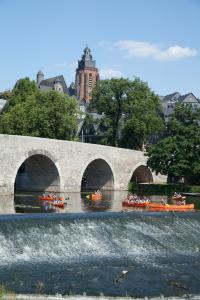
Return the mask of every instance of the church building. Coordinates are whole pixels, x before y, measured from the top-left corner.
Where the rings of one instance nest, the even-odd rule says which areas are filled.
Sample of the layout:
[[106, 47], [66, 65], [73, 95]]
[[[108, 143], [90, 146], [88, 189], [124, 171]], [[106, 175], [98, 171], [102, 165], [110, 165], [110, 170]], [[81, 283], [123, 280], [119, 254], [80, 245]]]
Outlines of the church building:
[[68, 89], [64, 79], [63, 75], [61, 75], [54, 77], [46, 79], [45, 80], [44, 75], [42, 71], [40, 70], [37, 74], [37, 84], [40, 89], [45, 91], [50, 90], [55, 90], [61, 93], [68, 94]]
[[96, 62], [92, 57], [90, 48], [86, 47], [84, 50], [84, 54], [82, 56], [81, 60], [78, 61], [78, 67], [76, 70], [75, 85], [76, 97], [81, 101], [86, 103], [88, 105], [92, 97], [91, 96], [91, 92], [96, 83], [99, 79], [99, 73], [97, 68], [96, 67]]
[[79, 101], [80, 105], [86, 105], [90, 103], [91, 97], [91, 92], [96, 83], [99, 79], [99, 73], [96, 67], [96, 61], [92, 57], [90, 48], [86, 47], [82, 56], [81, 60], [78, 61], [78, 68], [76, 69], [75, 82], [75, 86], [73, 82], [68, 88], [63, 75], [61, 75], [54, 77], [45, 79], [42, 71], [40, 70], [37, 74], [37, 84], [40, 89], [45, 91], [50, 90], [55, 90], [61, 93], [67, 94], [70, 96], [76, 96]]

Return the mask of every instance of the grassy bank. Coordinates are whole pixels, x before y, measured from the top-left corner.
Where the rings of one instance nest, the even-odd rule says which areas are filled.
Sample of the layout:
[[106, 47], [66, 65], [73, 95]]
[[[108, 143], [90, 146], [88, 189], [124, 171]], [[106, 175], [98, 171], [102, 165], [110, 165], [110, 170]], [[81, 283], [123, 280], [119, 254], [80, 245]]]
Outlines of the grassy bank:
[[1, 300], [5, 299], [9, 299], [12, 300], [10, 299], [15, 299], [15, 294], [9, 290], [3, 285], [0, 285], [0, 300], [3, 299]]
[[200, 186], [190, 186], [182, 184], [138, 184], [130, 183], [129, 186], [129, 190], [130, 192], [147, 194], [151, 195], [151, 194], [170, 195], [175, 192], [180, 192], [200, 193]]

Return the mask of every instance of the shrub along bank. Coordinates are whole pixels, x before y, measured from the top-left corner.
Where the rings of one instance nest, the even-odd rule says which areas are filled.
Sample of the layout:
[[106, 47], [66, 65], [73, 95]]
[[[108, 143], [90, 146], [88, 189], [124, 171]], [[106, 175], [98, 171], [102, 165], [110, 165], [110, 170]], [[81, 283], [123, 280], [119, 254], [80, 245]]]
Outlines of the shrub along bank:
[[136, 184], [131, 182], [129, 185], [129, 190], [130, 192], [147, 194], [149, 195], [153, 194], [170, 195], [175, 192], [181, 192], [196, 193], [200, 193], [200, 186], [189, 185], [181, 184]]

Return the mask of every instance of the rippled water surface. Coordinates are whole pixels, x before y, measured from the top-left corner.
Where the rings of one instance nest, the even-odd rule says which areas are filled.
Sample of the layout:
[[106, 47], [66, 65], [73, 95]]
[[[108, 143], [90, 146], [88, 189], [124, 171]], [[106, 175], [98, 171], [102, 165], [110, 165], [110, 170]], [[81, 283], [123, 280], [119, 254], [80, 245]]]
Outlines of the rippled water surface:
[[[40, 194], [36, 193], [32, 194], [17, 194], [14, 196], [4, 196], [0, 195], [0, 214], [4, 214], [27, 213], [66, 213], [89, 212], [96, 212], [107, 211], [118, 212], [124, 209], [132, 211], [145, 211], [141, 208], [122, 208], [122, 200], [126, 198], [128, 192], [109, 191], [104, 191], [102, 200], [94, 201], [89, 200], [88, 197], [89, 193], [76, 193], [60, 194], [67, 200], [64, 208], [56, 208], [45, 201], [42, 201], [38, 198]], [[200, 198], [196, 197], [187, 197], [187, 203], [195, 203], [195, 209], [200, 209]], [[149, 196], [151, 201], [158, 202], [162, 199], [171, 200], [167, 196], [161, 195], [155, 195]]]
[[[200, 240], [199, 236], [200, 226], [200, 213], [173, 214], [163, 213], [147, 213], [135, 212], [130, 213], [55, 214], [16, 215], [12, 216], [1, 216], [0, 221], [0, 281], [10, 289], [18, 293], [35, 293], [37, 289], [41, 289], [48, 294], [60, 293], [65, 294], [73, 293], [78, 294], [85, 292], [94, 295], [102, 292], [108, 295], [124, 295], [128, 293], [134, 296], [152, 296], [161, 294], [170, 295], [178, 295], [185, 292], [200, 293], [199, 277], [200, 271]], [[123, 271], [128, 271], [126, 275], [121, 277]]]
[[[92, 203], [85, 198], [81, 199], [80, 195], [71, 196], [64, 210], [55, 211], [52, 207], [42, 207], [36, 196], [32, 195], [17, 196], [7, 203], [5, 197], [1, 202], [0, 229], [0, 282], [15, 293], [78, 294], [98, 295], [102, 293], [106, 295], [119, 296], [130, 295], [136, 297], [167, 295], [176, 296], [186, 294], [200, 294], [200, 211], [178, 213], [162, 212], [149, 212], [145, 210], [126, 211], [122, 212], [121, 200], [126, 196], [120, 193], [107, 193], [103, 201]], [[159, 200], [159, 197], [154, 197], [154, 201]], [[50, 213], [40, 213], [45, 211]]]

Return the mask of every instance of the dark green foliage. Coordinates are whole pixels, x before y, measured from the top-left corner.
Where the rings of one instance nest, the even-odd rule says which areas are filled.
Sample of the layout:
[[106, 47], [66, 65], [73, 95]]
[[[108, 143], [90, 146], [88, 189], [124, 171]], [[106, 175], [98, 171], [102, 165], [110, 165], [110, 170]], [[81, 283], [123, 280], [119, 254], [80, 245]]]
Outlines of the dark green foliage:
[[128, 189], [130, 192], [139, 193], [146, 195], [170, 195], [170, 196], [174, 194], [174, 192], [187, 193], [200, 193], [200, 186], [190, 185], [186, 185], [182, 183], [172, 184], [139, 184], [139, 185], [132, 182], [130, 182], [129, 185]]
[[189, 192], [189, 186], [187, 186], [183, 184], [140, 184], [138, 185], [131, 182], [130, 181], [129, 187], [129, 191], [137, 193], [141, 193], [147, 195], [171, 195], [175, 192]]
[[115, 79], [99, 81], [93, 91], [93, 100], [89, 108], [98, 112], [103, 117], [99, 121], [99, 128], [101, 132], [101, 143], [108, 145], [128, 148], [141, 149], [144, 142], [146, 142], [149, 136], [163, 130], [163, 121], [159, 115], [160, 109], [160, 104], [159, 97], [154, 94], [149, 88], [147, 84], [138, 79], [132, 80], [122, 78], [120, 79]]
[[59, 93], [55, 91], [43, 92], [37, 89], [34, 82], [29, 81], [26, 77], [26, 79], [19, 80], [14, 89], [8, 106], [5, 112], [0, 117], [0, 133], [18, 135], [34, 136], [58, 139], [64, 139], [73, 140], [77, 132], [77, 117], [78, 113], [77, 102], [75, 99]]
[[15, 105], [26, 101], [29, 96], [34, 94], [36, 93], [38, 89], [36, 85], [35, 81], [30, 81], [29, 78], [25, 78], [17, 81], [13, 90], [12, 93], [9, 104], [10, 107]]
[[161, 140], [155, 145], [151, 146], [148, 150], [147, 154], [149, 157], [148, 162], [148, 166], [157, 173], [168, 175], [169, 177], [184, 178], [186, 182], [195, 183], [200, 182], [199, 176], [200, 174], [200, 110], [193, 111], [192, 106], [176, 105], [175, 112], [170, 118], [168, 122], [165, 137]]

